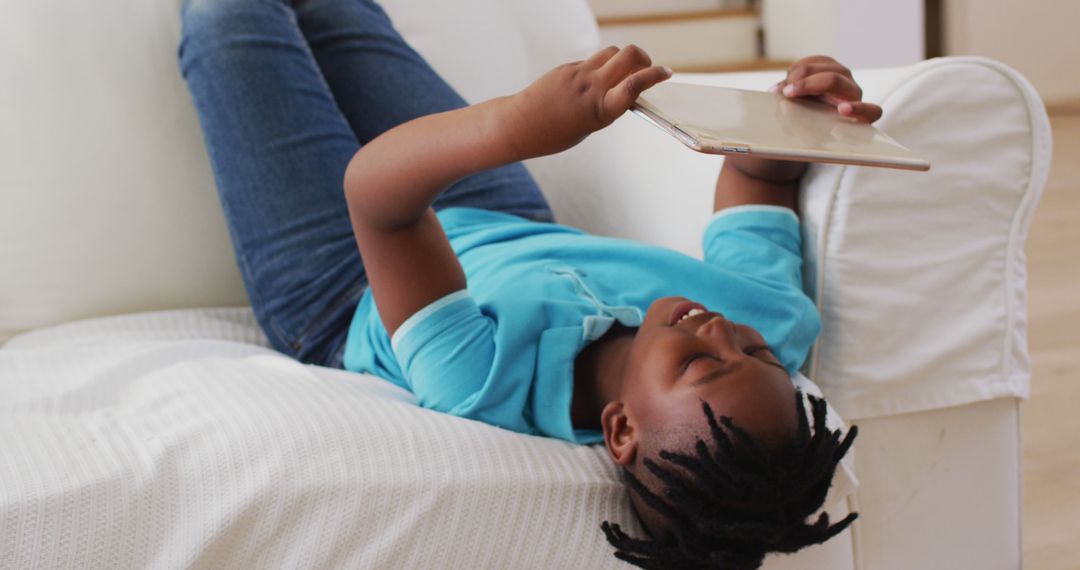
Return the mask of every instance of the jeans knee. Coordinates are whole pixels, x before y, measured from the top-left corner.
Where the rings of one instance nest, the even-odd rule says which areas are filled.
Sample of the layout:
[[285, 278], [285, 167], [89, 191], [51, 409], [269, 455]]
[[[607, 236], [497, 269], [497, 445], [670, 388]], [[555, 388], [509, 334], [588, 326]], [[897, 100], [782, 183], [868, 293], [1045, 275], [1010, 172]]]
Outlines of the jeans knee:
[[182, 0], [181, 9], [181, 35], [177, 53], [182, 62], [185, 58], [185, 54], [194, 51], [201, 53], [216, 52], [218, 48], [228, 44], [230, 39], [239, 36], [258, 34], [268, 28], [268, 21], [281, 20], [295, 24], [295, 18], [288, 0]]
[[219, 36], [231, 33], [243, 33], [262, 14], [278, 15], [290, 12], [289, 0], [182, 0], [181, 8], [182, 34], [186, 37], [197, 35]]

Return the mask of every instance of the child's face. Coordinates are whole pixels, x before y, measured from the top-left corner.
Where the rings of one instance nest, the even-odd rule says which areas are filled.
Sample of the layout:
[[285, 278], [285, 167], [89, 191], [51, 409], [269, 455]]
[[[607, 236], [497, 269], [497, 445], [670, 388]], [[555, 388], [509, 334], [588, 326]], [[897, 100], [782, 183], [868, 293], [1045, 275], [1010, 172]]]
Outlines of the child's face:
[[[706, 428], [701, 405], [703, 399], [710, 404], [717, 416], [729, 416], [740, 426], [759, 437], [782, 436], [795, 432], [796, 418], [793, 405], [794, 389], [788, 374], [757, 331], [746, 325], [734, 323], [698, 304], [681, 297], [669, 297], [657, 300], [650, 306], [629, 350], [621, 397], [623, 423], [602, 421], [609, 449], [616, 462], [625, 465], [632, 462], [636, 453], [651, 453], [656, 443], [648, 437], [677, 426], [691, 425], [694, 432], [703, 433]], [[627, 459], [617, 452], [621, 437], [631, 437], [635, 442]], [[704, 312], [686, 316], [693, 308]]]

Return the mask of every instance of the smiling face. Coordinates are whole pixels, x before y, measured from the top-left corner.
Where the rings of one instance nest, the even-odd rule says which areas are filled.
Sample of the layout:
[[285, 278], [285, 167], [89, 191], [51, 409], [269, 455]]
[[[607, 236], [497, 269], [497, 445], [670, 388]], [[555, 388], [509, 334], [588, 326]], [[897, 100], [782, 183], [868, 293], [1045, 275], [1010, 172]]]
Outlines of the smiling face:
[[631, 467], [639, 455], [653, 456], [661, 449], [672, 449], [672, 433], [681, 443], [677, 450], [684, 449], [708, 431], [701, 407], [702, 400], [709, 403], [717, 416], [730, 416], [735, 423], [755, 436], [767, 440], [782, 439], [794, 433], [797, 419], [791, 405], [795, 391], [788, 374], [760, 334], [749, 326], [732, 322], [701, 305], [680, 297], [660, 298], [652, 304], [634, 338], [627, 360], [626, 371], [619, 400], [608, 404], [602, 413], [601, 422], [609, 452], [617, 464]]

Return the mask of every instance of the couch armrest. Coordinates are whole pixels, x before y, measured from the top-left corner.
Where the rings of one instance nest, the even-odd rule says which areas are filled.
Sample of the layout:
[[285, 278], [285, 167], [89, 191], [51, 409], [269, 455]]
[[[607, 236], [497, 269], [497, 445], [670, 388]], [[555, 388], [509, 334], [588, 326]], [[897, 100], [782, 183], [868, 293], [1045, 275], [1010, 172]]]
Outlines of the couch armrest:
[[1046, 182], [1051, 154], [1050, 126], [1041, 101], [1029, 83], [1015, 71], [995, 61], [979, 58], [940, 58], [910, 67], [878, 99], [887, 111], [878, 126], [931, 161], [931, 172], [917, 173], [882, 169], [824, 166], [815, 168], [805, 182], [802, 203], [805, 214], [806, 283], [822, 314], [824, 328], [807, 371], [827, 392], [833, 404], [850, 420], [943, 408], [1007, 396], [1028, 397], [1030, 370], [1026, 341], [1026, 268], [1023, 247], [1033, 213]]

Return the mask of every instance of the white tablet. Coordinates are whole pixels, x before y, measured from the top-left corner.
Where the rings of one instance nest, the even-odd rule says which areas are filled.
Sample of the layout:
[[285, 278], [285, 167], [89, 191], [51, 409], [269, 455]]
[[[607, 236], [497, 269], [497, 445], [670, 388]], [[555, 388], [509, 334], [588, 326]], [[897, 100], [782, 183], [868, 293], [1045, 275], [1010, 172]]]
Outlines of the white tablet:
[[930, 164], [871, 125], [841, 115], [831, 106], [819, 101], [805, 98], [789, 99], [782, 94], [670, 82], [663, 82], [645, 91], [634, 104], [633, 111], [696, 151], [714, 154], [745, 154], [786, 160], [864, 165], [926, 171]]

